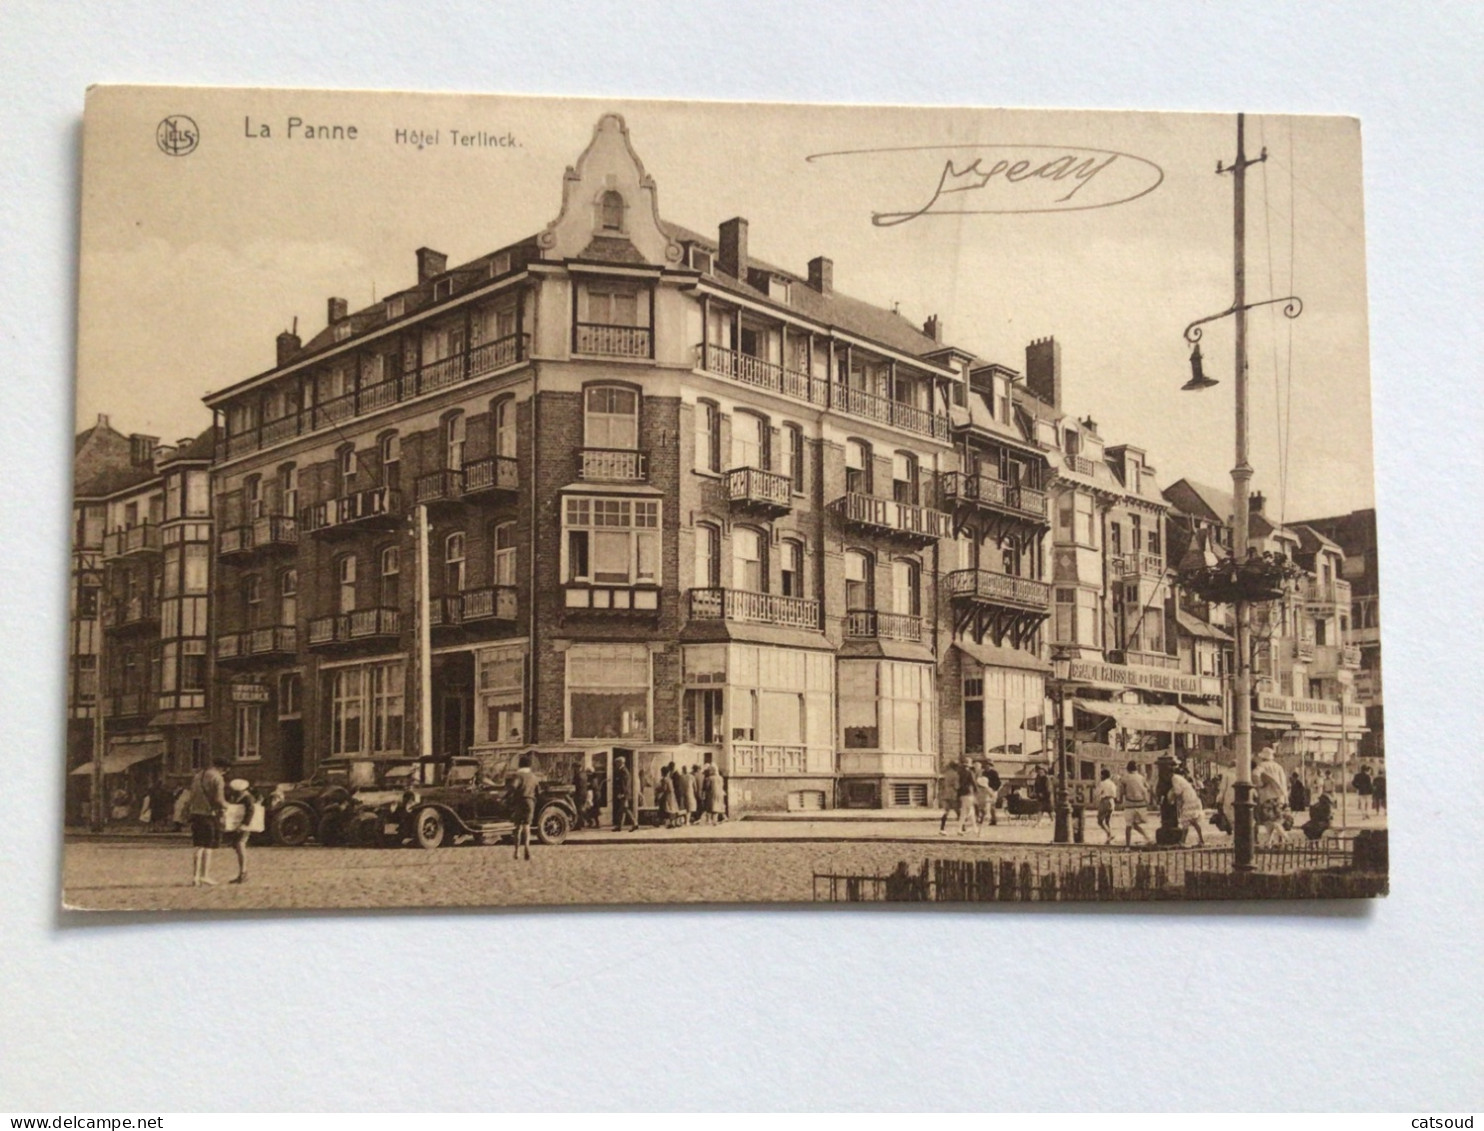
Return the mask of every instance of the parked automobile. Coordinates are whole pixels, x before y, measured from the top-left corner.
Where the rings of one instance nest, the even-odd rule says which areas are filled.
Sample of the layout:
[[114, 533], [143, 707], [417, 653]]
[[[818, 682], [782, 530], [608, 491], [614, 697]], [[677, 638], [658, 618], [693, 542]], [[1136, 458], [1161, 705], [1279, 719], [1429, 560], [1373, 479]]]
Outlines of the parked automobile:
[[[367, 836], [374, 822], [367, 822], [361, 814], [372, 813], [387, 802], [399, 800], [410, 785], [433, 776], [419, 759], [356, 759], [338, 758], [325, 760], [307, 780], [261, 792], [266, 805], [266, 836], [271, 844], [300, 847], [312, 838], [325, 845], [376, 843]], [[466, 767], [470, 772], [479, 765], [474, 758], [454, 759], [456, 769]]]
[[[399, 800], [382, 804], [379, 833], [383, 844], [393, 839], [427, 849], [454, 844], [464, 837], [479, 845], [512, 835], [516, 829], [509, 786], [509, 774], [491, 773], [480, 769], [458, 766], [440, 785], [410, 787]], [[539, 783], [532, 830], [541, 843], [551, 845], [561, 844], [577, 821], [573, 787], [570, 783], [543, 781]]]

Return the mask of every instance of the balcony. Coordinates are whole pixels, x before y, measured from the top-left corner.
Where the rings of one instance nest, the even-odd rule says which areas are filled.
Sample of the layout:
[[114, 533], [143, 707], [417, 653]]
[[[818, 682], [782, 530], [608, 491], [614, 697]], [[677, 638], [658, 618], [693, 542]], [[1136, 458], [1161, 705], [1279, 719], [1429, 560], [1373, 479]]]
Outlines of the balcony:
[[104, 603], [102, 610], [102, 620], [104, 628], [115, 629], [137, 628], [158, 624], [160, 617], [160, 604], [158, 599], [136, 596], [131, 598]]
[[882, 535], [921, 545], [951, 536], [951, 518], [948, 514], [919, 506], [852, 492], [836, 500], [830, 505], [845, 525], [868, 533]]
[[515, 622], [517, 612], [517, 592], [514, 586], [496, 586], [448, 595], [434, 599], [430, 609], [430, 625], [435, 626], [451, 626], [489, 621]]
[[761, 358], [709, 343], [701, 343], [696, 348], [698, 369], [739, 383], [781, 394], [820, 407], [831, 407], [843, 413], [889, 425], [947, 442], [950, 429], [949, 418], [921, 408], [839, 383], [835, 383]]
[[1348, 612], [1352, 600], [1350, 582], [1342, 580], [1326, 582], [1315, 579], [1308, 579], [1304, 584], [1302, 593], [1304, 605], [1331, 608], [1338, 607]]
[[161, 545], [159, 525], [147, 522], [142, 524], [113, 531], [104, 535], [102, 554], [105, 560], [118, 557], [144, 553], [156, 553], [160, 551]]
[[1049, 584], [1032, 579], [1000, 574], [980, 569], [961, 569], [948, 574], [945, 579], [950, 599], [992, 604], [1017, 606], [1045, 613], [1049, 609], [1051, 588]]
[[1164, 560], [1161, 555], [1139, 552], [1128, 552], [1111, 558], [1110, 563], [1114, 570], [1125, 577], [1140, 576], [1158, 578], [1163, 577], [1165, 570]]
[[737, 468], [726, 472], [725, 482], [728, 501], [735, 507], [765, 514], [778, 515], [789, 512], [792, 505], [792, 481], [788, 476], [754, 468]]
[[134, 692], [111, 695], [107, 697], [105, 715], [114, 718], [130, 718], [139, 717], [149, 713], [149, 697], [142, 693]]
[[414, 484], [414, 501], [419, 504], [429, 504], [443, 502], [460, 502], [473, 497], [494, 492], [515, 491], [519, 485], [518, 465], [512, 457], [491, 457], [466, 464], [460, 469], [434, 471], [419, 477]]
[[579, 354], [615, 357], [648, 359], [652, 357], [652, 337], [650, 328], [600, 323], [578, 322], [574, 326], [573, 351]]
[[585, 481], [647, 482], [647, 453], [628, 449], [583, 448], [579, 450], [579, 478]]
[[1304, 662], [1312, 661], [1315, 656], [1315, 643], [1313, 639], [1299, 639], [1293, 641], [1293, 653], [1294, 659]]
[[1180, 661], [1178, 656], [1172, 656], [1165, 653], [1126, 649], [1109, 649], [1106, 654], [1109, 663], [1136, 667], [1155, 668], [1174, 671], [1180, 671]]
[[1360, 650], [1357, 645], [1316, 645], [1309, 673], [1310, 677], [1321, 677], [1335, 674], [1342, 670], [1357, 670], [1360, 666]]
[[1092, 460], [1079, 454], [1069, 454], [1064, 455], [1065, 466], [1071, 471], [1081, 475], [1090, 477], [1094, 475], [1095, 462]]
[[394, 529], [402, 520], [402, 503], [400, 491], [391, 488], [379, 487], [356, 492], [306, 508], [299, 513], [299, 525], [306, 532], [329, 535], [348, 532], [361, 528]]
[[819, 602], [815, 599], [722, 588], [697, 588], [689, 590], [689, 617], [694, 620], [717, 620], [795, 628], [817, 631], [820, 626]]
[[946, 505], [986, 508], [1017, 517], [1028, 518], [1042, 525], [1047, 523], [1047, 497], [1045, 492], [1030, 487], [1008, 483], [988, 476], [954, 471], [947, 474], [940, 481], [940, 496]]
[[269, 656], [289, 657], [296, 654], [298, 639], [296, 627], [288, 626], [277, 626], [221, 635], [217, 640], [216, 657], [219, 662], [225, 662]]
[[254, 519], [251, 523], [222, 530], [218, 541], [218, 554], [220, 558], [247, 557], [257, 552], [277, 549], [292, 550], [298, 543], [298, 528], [295, 518], [288, 516], [265, 516]]
[[806, 746], [787, 744], [769, 744], [749, 742], [733, 742], [731, 747], [729, 773], [734, 776], [775, 775], [793, 775], [808, 773], [808, 752]]
[[477, 345], [469, 353], [469, 377], [473, 378], [523, 361], [528, 353], [528, 335], [522, 333], [510, 335]]
[[874, 610], [861, 609], [847, 611], [843, 633], [848, 638], [879, 639], [920, 643], [924, 634], [923, 620], [919, 616]]
[[310, 647], [321, 647], [367, 640], [396, 640], [400, 635], [400, 611], [393, 608], [376, 607], [312, 619], [308, 625], [308, 643]]

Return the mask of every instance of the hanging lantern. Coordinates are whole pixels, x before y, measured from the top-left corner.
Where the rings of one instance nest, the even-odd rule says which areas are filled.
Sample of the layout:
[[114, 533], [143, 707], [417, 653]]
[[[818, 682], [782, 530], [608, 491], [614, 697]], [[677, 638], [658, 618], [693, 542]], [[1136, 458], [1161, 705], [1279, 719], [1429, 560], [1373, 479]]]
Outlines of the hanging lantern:
[[1182, 387], [1182, 391], [1197, 391], [1212, 387], [1219, 383], [1216, 379], [1206, 377], [1203, 372], [1202, 355], [1198, 342], [1194, 347], [1190, 359], [1190, 363], [1192, 376], [1188, 382]]

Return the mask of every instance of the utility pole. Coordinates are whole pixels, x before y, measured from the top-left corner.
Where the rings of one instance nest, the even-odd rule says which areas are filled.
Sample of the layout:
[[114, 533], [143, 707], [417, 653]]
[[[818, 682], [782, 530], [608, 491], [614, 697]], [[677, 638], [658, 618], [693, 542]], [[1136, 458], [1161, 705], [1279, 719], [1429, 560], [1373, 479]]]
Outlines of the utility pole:
[[418, 756], [427, 760], [433, 756], [433, 735], [431, 669], [431, 604], [429, 550], [430, 539], [427, 503], [420, 503], [416, 509], [417, 556], [417, 665], [418, 709], [419, 731]]
[[107, 698], [105, 694], [106, 679], [105, 656], [106, 621], [104, 610], [108, 598], [106, 569], [100, 557], [98, 564], [99, 585], [96, 589], [94, 614], [95, 638], [94, 708], [92, 742], [91, 805], [91, 828], [98, 833], [104, 829], [107, 811], [104, 795], [104, 760], [106, 748], [105, 712]]

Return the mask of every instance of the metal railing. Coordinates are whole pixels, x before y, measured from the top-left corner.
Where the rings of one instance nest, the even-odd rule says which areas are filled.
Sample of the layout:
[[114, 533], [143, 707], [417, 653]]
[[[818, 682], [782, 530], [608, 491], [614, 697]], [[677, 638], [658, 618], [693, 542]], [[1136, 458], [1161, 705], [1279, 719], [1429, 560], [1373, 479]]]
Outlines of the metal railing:
[[1351, 587], [1349, 581], [1333, 580], [1327, 583], [1316, 579], [1310, 579], [1305, 582], [1303, 589], [1303, 599], [1306, 604], [1331, 606], [1335, 605], [1347, 607], [1351, 604]]
[[1117, 664], [1124, 664], [1132, 666], [1157, 668], [1176, 671], [1180, 669], [1180, 658], [1163, 653], [1131, 649], [1109, 649], [1108, 654], [1110, 662]]
[[1044, 611], [1049, 608], [1051, 588], [1049, 584], [1033, 579], [1010, 576], [979, 569], [961, 569], [946, 574], [945, 581], [950, 598], [959, 598], [997, 603], [1006, 603], [1029, 607]]
[[515, 458], [506, 456], [494, 456], [470, 462], [463, 467], [463, 494], [468, 495], [494, 490], [507, 491], [517, 490], [519, 484], [518, 464]]
[[517, 613], [517, 592], [515, 586], [494, 586], [445, 596], [434, 600], [430, 614], [430, 623], [434, 625], [454, 625], [485, 620], [515, 621]]
[[1079, 454], [1067, 453], [1064, 458], [1065, 465], [1069, 470], [1082, 475], [1093, 476], [1095, 466], [1094, 461]]
[[308, 642], [310, 646], [345, 642], [376, 637], [394, 637], [400, 635], [400, 611], [394, 608], [374, 607], [350, 612], [311, 619], [308, 625]]
[[471, 378], [513, 364], [525, 359], [527, 335], [522, 333], [509, 335], [477, 345], [469, 352], [469, 374]]
[[945, 503], [976, 503], [1035, 518], [1044, 522], [1047, 518], [1047, 495], [1043, 491], [1022, 485], [1012, 484], [985, 475], [952, 471], [940, 478], [940, 496]]
[[851, 491], [830, 504], [844, 522], [869, 527], [890, 533], [908, 535], [915, 539], [932, 540], [951, 536], [951, 517], [946, 513], [923, 507]]
[[728, 500], [735, 503], [768, 505], [788, 509], [792, 504], [792, 481], [787, 475], [748, 467], [728, 470], [725, 480]]
[[313, 532], [330, 529], [368, 520], [394, 518], [402, 512], [401, 491], [383, 486], [359, 491], [303, 509], [299, 516], [299, 524], [305, 531]]
[[800, 628], [814, 630], [819, 628], [819, 602], [815, 599], [713, 587], [689, 589], [689, 617], [699, 620], [723, 620]]
[[289, 626], [276, 626], [235, 633], [224, 634], [217, 639], [217, 660], [225, 660], [271, 654], [294, 654], [297, 650], [298, 636], [296, 628]]
[[294, 547], [299, 539], [296, 518], [284, 515], [260, 516], [246, 524], [221, 530], [218, 546], [219, 557], [274, 547]]
[[161, 546], [159, 525], [151, 522], [146, 522], [135, 526], [122, 528], [106, 533], [103, 540], [102, 555], [104, 559], [144, 552], [158, 552]]
[[579, 450], [579, 479], [594, 480], [642, 482], [647, 480], [647, 458], [644, 452], [627, 449], [585, 448]]
[[160, 619], [160, 603], [157, 598], [138, 596], [122, 600], [116, 600], [105, 603], [102, 609], [102, 620], [104, 627], [125, 627], [155, 622]]
[[920, 642], [923, 637], [923, 622], [921, 616], [865, 609], [854, 609], [846, 612], [844, 631], [846, 637], [881, 639], [911, 642]]
[[579, 322], [575, 324], [574, 349], [576, 353], [635, 358], [651, 358], [651, 331], [646, 327], [642, 327], [601, 323]]

